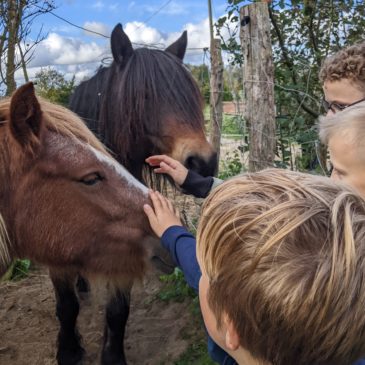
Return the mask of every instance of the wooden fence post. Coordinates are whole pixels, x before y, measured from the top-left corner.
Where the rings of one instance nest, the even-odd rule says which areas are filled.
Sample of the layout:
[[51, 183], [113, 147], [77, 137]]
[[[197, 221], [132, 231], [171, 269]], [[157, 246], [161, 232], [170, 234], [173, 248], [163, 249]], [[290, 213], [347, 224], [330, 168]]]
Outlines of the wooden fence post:
[[244, 114], [249, 130], [249, 171], [258, 171], [274, 165], [276, 143], [275, 128], [274, 79], [274, 70], [272, 58], [272, 52], [270, 32], [270, 23], [267, 3], [253, 3], [240, 9], [240, 15], [241, 25], [240, 34], [241, 46], [244, 59], [243, 68], [243, 84], [245, 99], [244, 110]]
[[211, 67], [210, 90], [210, 141], [212, 145], [215, 149], [217, 153], [218, 166], [219, 168], [219, 162], [221, 138], [221, 134], [223, 114], [223, 64], [221, 50], [221, 43], [219, 39], [213, 39], [211, 47]]

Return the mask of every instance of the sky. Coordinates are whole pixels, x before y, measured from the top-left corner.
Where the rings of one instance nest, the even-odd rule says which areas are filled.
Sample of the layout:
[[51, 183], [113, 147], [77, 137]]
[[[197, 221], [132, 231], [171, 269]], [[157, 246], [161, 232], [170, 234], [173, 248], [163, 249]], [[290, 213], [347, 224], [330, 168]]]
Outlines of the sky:
[[[132, 42], [139, 44], [150, 44], [162, 48], [166, 47], [178, 38], [185, 29], [188, 33], [188, 50], [184, 60], [187, 63], [201, 64], [209, 62], [209, 58], [204, 52], [202, 48], [209, 46], [208, 0], [83, 0], [55, 0], [57, 8], [53, 12], [58, 16], [81, 27], [110, 36], [112, 30], [117, 23], [121, 23]], [[111, 57], [109, 39], [83, 30], [71, 25], [51, 14], [46, 14], [37, 18], [33, 26], [31, 36], [35, 37], [41, 27], [46, 38], [37, 46], [33, 58], [28, 66], [28, 72], [31, 80], [40, 69], [51, 66], [61, 72], [69, 79], [74, 75], [78, 81], [93, 75], [103, 59], [105, 65]], [[225, 14], [227, 6], [227, 0], [212, 0], [213, 4], [212, 10], [214, 20]], [[16, 77], [19, 82], [22, 78], [21, 71], [17, 71]]]

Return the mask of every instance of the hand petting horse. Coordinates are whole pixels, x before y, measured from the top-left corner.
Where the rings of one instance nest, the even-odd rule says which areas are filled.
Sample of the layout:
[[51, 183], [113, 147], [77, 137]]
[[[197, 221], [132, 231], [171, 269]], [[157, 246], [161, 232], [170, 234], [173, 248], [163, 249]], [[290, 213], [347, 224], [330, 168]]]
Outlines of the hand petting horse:
[[103, 364], [125, 364], [120, 327], [124, 328], [126, 317], [118, 313], [111, 312], [117, 302], [127, 297], [133, 281], [143, 276], [148, 261], [151, 242], [146, 242], [151, 233], [142, 205], [148, 201], [147, 188], [143, 185], [105, 151], [104, 147], [75, 114], [64, 108], [36, 98], [32, 84], [28, 83], [17, 90], [11, 98], [0, 100], [0, 274], [4, 272], [13, 258], [28, 258], [48, 266], [56, 293], [57, 313], [61, 326], [58, 338], [57, 360], [59, 364], [71, 365], [80, 363], [84, 352], [76, 326], [79, 304], [74, 288], [76, 276], [80, 273], [87, 278], [99, 277], [106, 280], [113, 289], [108, 307], [104, 346], [102, 356]]

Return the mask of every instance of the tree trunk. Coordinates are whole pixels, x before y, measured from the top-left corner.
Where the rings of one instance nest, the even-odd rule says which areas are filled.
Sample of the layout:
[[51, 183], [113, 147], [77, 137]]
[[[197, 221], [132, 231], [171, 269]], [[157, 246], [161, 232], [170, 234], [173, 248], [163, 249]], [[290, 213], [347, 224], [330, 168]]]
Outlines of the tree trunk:
[[218, 172], [220, 150], [223, 108], [223, 64], [221, 52], [221, 43], [219, 39], [214, 39], [211, 48], [211, 60], [210, 99], [210, 119], [211, 123], [210, 128], [210, 141], [212, 145], [215, 149], [217, 153], [217, 157], [218, 165], [216, 171]]
[[22, 50], [21, 45], [22, 44], [18, 43], [18, 47], [20, 55], [21, 60], [21, 64], [23, 71], [24, 78], [26, 83], [29, 82], [29, 78], [26, 66], [26, 62], [24, 54]]
[[18, 25], [17, 16], [17, 7], [16, 0], [8, 0], [8, 38], [7, 53], [6, 74], [5, 79], [6, 77], [6, 84], [7, 88], [6, 91], [6, 95], [9, 96], [14, 92], [16, 88], [15, 75], [15, 50], [17, 42], [17, 23]]
[[244, 58], [243, 71], [243, 83], [245, 99], [245, 107], [244, 116], [248, 125], [249, 131], [249, 171], [258, 171], [268, 167], [274, 167], [276, 141], [275, 128], [274, 79], [274, 68], [272, 58], [272, 53], [270, 33], [270, 23], [267, 3], [253, 3], [240, 9], [241, 28], [240, 33], [241, 46]]

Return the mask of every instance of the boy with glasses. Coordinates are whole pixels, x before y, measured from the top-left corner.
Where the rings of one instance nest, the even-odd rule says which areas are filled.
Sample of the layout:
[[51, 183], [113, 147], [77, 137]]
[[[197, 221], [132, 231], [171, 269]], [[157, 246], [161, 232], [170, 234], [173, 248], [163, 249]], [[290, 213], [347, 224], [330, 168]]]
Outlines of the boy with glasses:
[[323, 105], [327, 115], [330, 115], [343, 110], [352, 105], [365, 101], [365, 42], [361, 42], [343, 49], [339, 51], [325, 60], [321, 68], [319, 76], [323, 86], [324, 94]]

